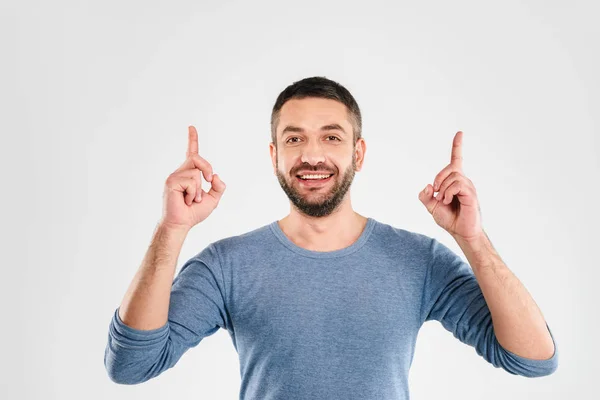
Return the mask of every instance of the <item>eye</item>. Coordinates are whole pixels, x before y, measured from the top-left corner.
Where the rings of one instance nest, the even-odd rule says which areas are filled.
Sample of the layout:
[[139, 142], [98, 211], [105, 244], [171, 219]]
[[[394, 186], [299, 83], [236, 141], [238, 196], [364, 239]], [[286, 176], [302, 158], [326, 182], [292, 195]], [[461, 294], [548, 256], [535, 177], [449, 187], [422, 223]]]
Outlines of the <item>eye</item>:
[[295, 139], [300, 139], [297, 137], [290, 137], [290, 138], [286, 140], [286, 143], [290, 142], [290, 140]]
[[336, 140], [340, 141], [342, 139], [340, 139], [336, 136], [330, 135], [332, 136], [328, 136], [328, 140], [330, 138], [334, 138], [334, 140]]

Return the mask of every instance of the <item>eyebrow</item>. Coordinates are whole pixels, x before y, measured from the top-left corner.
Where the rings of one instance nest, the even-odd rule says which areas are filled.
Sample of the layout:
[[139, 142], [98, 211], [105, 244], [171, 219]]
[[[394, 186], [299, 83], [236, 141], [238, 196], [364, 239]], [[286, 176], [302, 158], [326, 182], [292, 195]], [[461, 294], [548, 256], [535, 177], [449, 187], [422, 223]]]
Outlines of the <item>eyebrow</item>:
[[[339, 124], [335, 123], [331, 124], [325, 125], [321, 127], [321, 131], [339, 130], [346, 134], [346, 132]], [[282, 131], [281, 135], [283, 135], [287, 132], [304, 132], [303, 128], [291, 125], [287, 125]]]

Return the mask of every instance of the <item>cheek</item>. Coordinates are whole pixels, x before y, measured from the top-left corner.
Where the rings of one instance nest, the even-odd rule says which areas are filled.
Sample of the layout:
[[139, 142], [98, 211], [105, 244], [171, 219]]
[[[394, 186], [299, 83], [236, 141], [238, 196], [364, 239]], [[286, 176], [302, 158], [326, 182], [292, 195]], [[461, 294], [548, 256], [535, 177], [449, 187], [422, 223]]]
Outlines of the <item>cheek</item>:
[[280, 153], [277, 158], [276, 161], [277, 168], [279, 172], [284, 174], [289, 175], [290, 170], [293, 169], [294, 165], [298, 165], [300, 163], [300, 159], [296, 157], [289, 156], [285, 156]]

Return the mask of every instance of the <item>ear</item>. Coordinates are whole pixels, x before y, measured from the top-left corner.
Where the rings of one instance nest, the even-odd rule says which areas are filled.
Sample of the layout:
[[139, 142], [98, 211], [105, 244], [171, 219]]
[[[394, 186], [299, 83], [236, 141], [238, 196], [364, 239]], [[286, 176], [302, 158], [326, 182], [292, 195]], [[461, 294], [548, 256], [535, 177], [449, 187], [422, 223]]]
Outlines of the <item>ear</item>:
[[274, 143], [272, 142], [269, 143], [269, 148], [272, 164], [274, 174], [276, 175], [276, 162], [277, 150]]
[[355, 147], [356, 163], [356, 171], [360, 171], [362, 168], [366, 151], [366, 143], [364, 139], [360, 138], [357, 142]]

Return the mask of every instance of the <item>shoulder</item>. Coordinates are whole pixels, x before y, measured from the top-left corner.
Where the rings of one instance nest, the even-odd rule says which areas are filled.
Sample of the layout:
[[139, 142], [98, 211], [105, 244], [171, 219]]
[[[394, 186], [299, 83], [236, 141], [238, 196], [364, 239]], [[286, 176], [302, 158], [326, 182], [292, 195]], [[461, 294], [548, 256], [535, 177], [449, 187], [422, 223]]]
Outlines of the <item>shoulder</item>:
[[273, 240], [273, 235], [271, 231], [270, 224], [266, 224], [250, 231], [220, 239], [211, 243], [202, 252], [210, 252], [214, 257], [218, 257], [221, 262], [233, 259], [246, 258], [250, 258], [256, 256], [267, 247], [269, 241]]
[[373, 255], [378, 255], [394, 263], [401, 263], [404, 265], [412, 265], [419, 269], [430, 263], [432, 244], [434, 239], [427, 235], [405, 228], [401, 228], [384, 222], [376, 221], [369, 243], [369, 249]]
[[381, 222], [376, 220], [373, 234], [376, 238], [378, 242], [384, 245], [401, 246], [404, 248], [415, 248], [420, 251], [429, 250], [432, 246], [433, 242], [435, 239], [427, 235], [410, 230], [398, 227], [387, 223]]
[[417, 253], [424, 255], [436, 261], [449, 262], [455, 262], [460, 259], [460, 256], [450, 248], [450, 246], [435, 238], [427, 235], [406, 229], [399, 228], [385, 223], [377, 222], [378, 242], [387, 243], [393, 246], [399, 246], [406, 250], [410, 249]]

